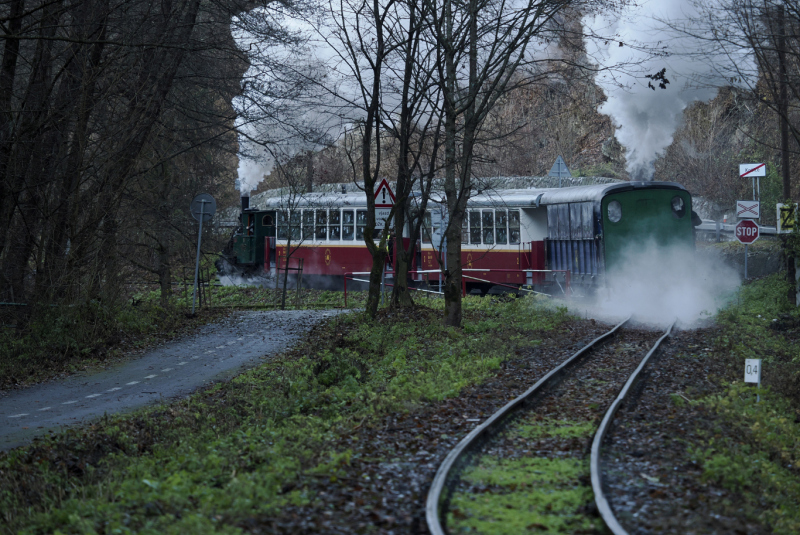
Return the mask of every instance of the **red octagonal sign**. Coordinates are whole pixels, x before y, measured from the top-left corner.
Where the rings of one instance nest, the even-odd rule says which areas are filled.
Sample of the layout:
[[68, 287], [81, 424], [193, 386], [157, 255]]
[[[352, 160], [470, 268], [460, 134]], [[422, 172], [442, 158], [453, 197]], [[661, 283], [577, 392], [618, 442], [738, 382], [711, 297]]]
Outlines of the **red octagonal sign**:
[[735, 227], [735, 235], [738, 240], [739, 241], [744, 244], [750, 244], [757, 240], [759, 237], [760, 230], [758, 225], [751, 220], [740, 220]]

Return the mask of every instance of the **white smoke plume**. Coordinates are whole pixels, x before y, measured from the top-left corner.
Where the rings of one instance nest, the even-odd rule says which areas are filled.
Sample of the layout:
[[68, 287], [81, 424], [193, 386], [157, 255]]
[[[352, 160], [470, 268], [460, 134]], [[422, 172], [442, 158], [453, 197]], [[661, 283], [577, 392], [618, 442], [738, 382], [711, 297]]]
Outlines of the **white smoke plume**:
[[[689, 38], [678, 38], [657, 20], [684, 20], [697, 14], [691, 0], [660, 0], [631, 5], [619, 17], [609, 20], [600, 15], [584, 20], [587, 27], [596, 34], [614, 37], [602, 40], [594, 39], [587, 43], [589, 51], [602, 65], [610, 68], [597, 76], [597, 83], [605, 90], [608, 99], [598, 110], [610, 116], [617, 127], [616, 137], [626, 147], [627, 167], [634, 180], [652, 180], [654, 160], [672, 141], [675, 130], [681, 122], [683, 110], [695, 100], [709, 100], [717, 91], [708, 87], [691, 87], [687, 82], [699, 76], [707, 79], [712, 67], [686, 53], [694, 45]], [[657, 73], [665, 68], [668, 82], [665, 89], [660, 88], [658, 82], [648, 80], [644, 75]], [[621, 73], [615, 66], [626, 65]]]
[[[677, 319], [681, 327], [689, 328], [712, 316], [732, 298], [741, 281], [735, 269], [709, 257], [699, 257], [692, 248], [666, 247], [651, 242], [646, 244], [635, 244], [622, 255], [624, 268], [609, 276], [607, 288], [599, 290], [595, 302], [584, 309], [590, 316], [609, 321], [632, 315], [636, 321], [666, 325]], [[575, 305], [576, 311], [581, 310], [579, 305]]]
[[239, 154], [239, 163], [237, 171], [237, 183], [239, 190], [243, 193], [250, 192], [256, 189], [259, 183], [263, 180], [266, 175], [269, 175], [272, 169], [272, 162], [268, 159], [264, 158], [256, 160], [247, 155]]

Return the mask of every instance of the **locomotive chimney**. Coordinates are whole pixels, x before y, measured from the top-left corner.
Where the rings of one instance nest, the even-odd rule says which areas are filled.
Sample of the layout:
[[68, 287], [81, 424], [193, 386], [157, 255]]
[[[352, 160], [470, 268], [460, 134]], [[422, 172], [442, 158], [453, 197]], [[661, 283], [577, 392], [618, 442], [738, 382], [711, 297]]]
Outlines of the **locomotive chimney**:
[[249, 210], [250, 192], [244, 191], [243, 191], [241, 194], [241, 205], [242, 211]]

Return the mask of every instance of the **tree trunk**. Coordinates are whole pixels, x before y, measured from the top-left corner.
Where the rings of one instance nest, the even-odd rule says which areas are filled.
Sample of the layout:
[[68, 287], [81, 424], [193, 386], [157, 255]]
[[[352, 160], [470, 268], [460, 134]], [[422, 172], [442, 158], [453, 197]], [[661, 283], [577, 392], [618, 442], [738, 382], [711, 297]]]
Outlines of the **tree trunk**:
[[[285, 258], [284, 273], [282, 289], [281, 302], [281, 310], [285, 310], [286, 297], [287, 293], [288, 278], [289, 266], [289, 261], [291, 257], [289, 253], [291, 245], [291, 225], [290, 230], [288, 236], [287, 245], [285, 250], [286, 252]], [[288, 215], [287, 217], [287, 221], [291, 221]]]
[[445, 315], [444, 321], [446, 326], [461, 327], [462, 319], [462, 280], [461, 249], [461, 241], [460, 237], [463, 214], [452, 214], [448, 226], [446, 234], [447, 244], [445, 279], [444, 283]]
[[380, 304], [381, 292], [381, 280], [386, 258], [385, 250], [381, 247], [380, 250], [373, 254], [373, 261], [369, 278], [368, 295], [365, 312], [369, 318], [375, 318]]
[[[13, 90], [19, 53], [20, 39], [10, 38], [5, 40], [2, 65], [0, 67], [0, 219], [0, 255], [4, 252], [8, 229], [9, 229], [13, 212], [13, 207], [9, 200], [9, 192], [7, 186], [7, 176], [8, 166], [14, 135], [14, 113], [12, 107]], [[24, 0], [14, 0], [11, 4], [9, 14], [7, 35], [14, 36], [20, 32], [22, 25], [22, 16], [25, 4]]]
[[391, 301], [392, 306], [399, 307], [411, 307], [415, 304], [410, 294], [408, 276], [411, 255], [402, 246], [402, 242], [400, 239], [399, 248], [395, 245], [394, 253], [396, 258], [395, 265], [395, 275]]
[[[778, 6], [778, 25], [779, 25], [777, 42], [779, 69], [779, 115], [781, 146], [781, 167], [784, 202], [792, 202], [789, 141], [788, 106], [788, 81], [786, 61], [785, 38], [785, 20], [783, 6]], [[784, 253], [787, 263], [787, 282], [789, 282], [788, 300], [793, 306], [797, 305], [796, 295], [797, 291], [796, 273], [794, 251], [786, 246], [788, 241], [784, 240]]]
[[46, 262], [43, 271], [49, 284], [55, 284], [55, 288], [43, 288], [37, 293], [63, 296], [65, 289], [58, 281], [66, 272], [66, 250], [70, 232], [82, 208], [76, 205], [78, 201], [77, 193], [82, 175], [82, 167], [90, 136], [89, 129], [90, 116], [99, 100], [96, 90], [99, 75], [97, 71], [102, 56], [108, 18], [108, 0], [101, 0], [97, 2], [83, 2], [78, 10], [77, 19], [85, 21], [77, 26], [79, 31], [75, 39], [82, 40], [96, 39], [100, 42], [87, 46], [80, 46], [67, 67], [69, 75], [62, 83], [57, 100], [56, 111], [65, 110], [63, 124], [74, 124], [70, 132], [59, 132], [58, 144], [63, 145], [63, 151], [66, 155], [66, 165], [59, 158], [50, 162], [49, 171], [59, 191], [55, 206], [49, 218], [50, 230], [44, 240]]
[[169, 306], [172, 294], [172, 285], [171, 272], [169, 260], [169, 254], [168, 241], [165, 239], [159, 241], [157, 248], [158, 253], [157, 262], [157, 269], [161, 292], [160, 300], [162, 307], [166, 308]]
[[[414, 304], [409, 291], [408, 275], [411, 257], [413, 253], [413, 245], [414, 239], [412, 235], [409, 246], [411, 247], [412, 253], [409, 253], [403, 245], [403, 229], [405, 225], [405, 214], [403, 209], [397, 207], [394, 220], [395, 236], [392, 246], [393, 257], [388, 260], [394, 260], [394, 283], [390, 304], [394, 307], [410, 307]], [[401, 191], [407, 186], [398, 179], [398, 190]], [[407, 195], [398, 199], [403, 204], [407, 198]]]

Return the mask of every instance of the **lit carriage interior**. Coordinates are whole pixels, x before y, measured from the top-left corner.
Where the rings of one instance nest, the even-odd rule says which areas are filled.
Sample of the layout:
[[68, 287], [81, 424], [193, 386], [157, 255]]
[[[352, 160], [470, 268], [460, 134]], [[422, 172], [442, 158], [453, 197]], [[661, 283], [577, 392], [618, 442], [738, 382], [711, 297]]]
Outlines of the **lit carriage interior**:
[[[570, 273], [572, 285], [595, 286], [602, 282], [606, 272], [618, 262], [624, 248], [651, 238], [660, 241], [682, 241], [693, 245], [691, 197], [683, 187], [674, 183], [648, 182], [619, 182], [621, 183], [563, 188], [494, 190], [473, 195], [462, 223], [462, 260], [467, 290], [484, 292], [499, 285], [506, 289], [526, 285], [545, 289], [557, 283], [560, 274]], [[304, 284], [312, 287], [341, 288], [344, 274], [368, 272], [371, 268], [371, 257], [363, 242], [367, 214], [363, 191], [342, 193], [309, 193], [288, 209], [284, 198], [268, 198], [258, 206], [249, 206], [241, 212], [241, 226], [233, 236], [227, 257], [242, 270], [257, 270], [272, 277], [286, 266], [286, 252], [291, 250], [289, 268], [302, 264]], [[442, 248], [446, 246], [443, 235], [448, 219], [441, 193], [432, 196], [423, 218], [421, 236], [416, 240], [410, 266], [412, 284], [420, 286], [438, 281]], [[411, 236], [407, 224], [401, 240], [392, 240], [386, 277], [393, 278], [396, 247], [409, 247]]]

